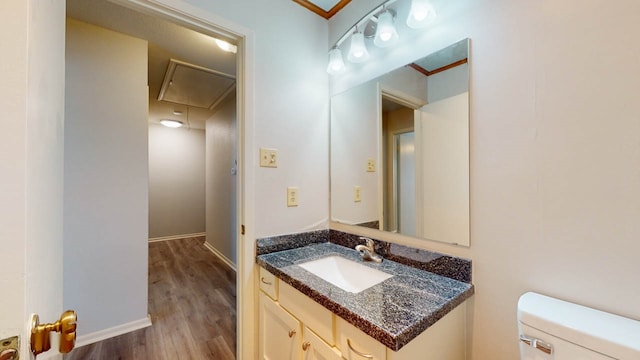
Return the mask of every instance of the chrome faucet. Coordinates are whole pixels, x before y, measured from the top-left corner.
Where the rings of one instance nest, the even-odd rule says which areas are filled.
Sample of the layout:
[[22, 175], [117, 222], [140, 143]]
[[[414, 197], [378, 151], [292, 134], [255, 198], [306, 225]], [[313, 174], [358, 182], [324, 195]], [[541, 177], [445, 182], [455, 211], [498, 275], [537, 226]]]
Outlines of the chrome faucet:
[[362, 259], [366, 261], [373, 261], [378, 263], [382, 262], [383, 258], [375, 252], [375, 244], [373, 240], [369, 238], [365, 237], [360, 237], [360, 239], [366, 241], [366, 245], [361, 244], [356, 246], [355, 249], [357, 251], [361, 254]]

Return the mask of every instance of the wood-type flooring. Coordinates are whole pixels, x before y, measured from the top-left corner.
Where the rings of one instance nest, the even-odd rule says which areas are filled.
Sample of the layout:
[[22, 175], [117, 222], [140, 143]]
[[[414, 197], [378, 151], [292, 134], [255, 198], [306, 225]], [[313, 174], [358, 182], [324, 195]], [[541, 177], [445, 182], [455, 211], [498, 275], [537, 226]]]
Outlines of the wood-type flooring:
[[[172, 360], [176, 359], [195, 360], [205, 359], [228, 360], [235, 360], [236, 338], [236, 276], [234, 271], [230, 269], [204, 246], [204, 237], [196, 237], [149, 243], [149, 311], [153, 325], [133, 332], [75, 349], [70, 353], [64, 356], [64, 360], [130, 360]], [[79, 321], [78, 326], [82, 326], [82, 314], [78, 314]], [[123, 294], [122, 301], [126, 301], [126, 294]]]

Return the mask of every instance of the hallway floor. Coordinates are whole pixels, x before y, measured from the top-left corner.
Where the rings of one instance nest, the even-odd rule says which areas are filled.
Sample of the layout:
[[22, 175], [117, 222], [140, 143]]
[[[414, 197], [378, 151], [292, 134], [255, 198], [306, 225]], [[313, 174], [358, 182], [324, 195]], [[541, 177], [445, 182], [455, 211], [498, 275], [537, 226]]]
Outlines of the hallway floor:
[[196, 237], [168, 241], [149, 243], [149, 310], [153, 326], [76, 349], [64, 357], [65, 360], [96, 359], [121, 360], [202, 359], [235, 360], [236, 336], [236, 293], [235, 272], [230, 269], [204, 246], [204, 237]]

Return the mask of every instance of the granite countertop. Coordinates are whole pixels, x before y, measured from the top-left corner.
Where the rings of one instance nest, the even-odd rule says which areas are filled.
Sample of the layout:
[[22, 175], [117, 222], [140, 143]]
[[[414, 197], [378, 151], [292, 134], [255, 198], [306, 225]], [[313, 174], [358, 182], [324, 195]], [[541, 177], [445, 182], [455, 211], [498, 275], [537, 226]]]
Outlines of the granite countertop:
[[[385, 259], [382, 263], [364, 262], [356, 250], [333, 243], [309, 243], [302, 247], [258, 255], [256, 259], [257, 263], [284, 281], [393, 350], [397, 351], [473, 294], [474, 289], [472, 284], [460, 281]], [[351, 293], [329, 283], [297, 265], [304, 262], [321, 258], [330, 255], [338, 255], [393, 275], [394, 276], [359, 293]]]

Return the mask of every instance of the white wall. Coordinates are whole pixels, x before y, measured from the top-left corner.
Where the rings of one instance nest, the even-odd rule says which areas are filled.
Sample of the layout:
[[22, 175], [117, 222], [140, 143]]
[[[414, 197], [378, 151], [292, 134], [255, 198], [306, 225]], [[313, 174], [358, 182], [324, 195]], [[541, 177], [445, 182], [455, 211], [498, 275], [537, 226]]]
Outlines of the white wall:
[[236, 135], [237, 121], [235, 96], [231, 96], [224, 101], [213, 115], [206, 123], [206, 177], [207, 181], [206, 202], [206, 241], [224, 257], [230, 263], [237, 265], [237, 244], [236, 240], [238, 226], [236, 217], [237, 204], [236, 197], [237, 185], [237, 139]]
[[[467, 249], [395, 236], [393, 240], [467, 257], [473, 259], [473, 279], [476, 289], [471, 308], [471, 354], [473, 359], [514, 359], [518, 357], [516, 318], [517, 299], [523, 292], [532, 290], [640, 320], [640, 289], [637, 285], [637, 256], [640, 252], [640, 141], [640, 103], [636, 100], [640, 89], [640, 72], [634, 71], [640, 64], [640, 49], [621, 40], [640, 31], [640, 3], [634, 0], [604, 1], [462, 1], [453, 2], [438, 1], [436, 5], [440, 15], [434, 26], [407, 47], [392, 51], [380, 66], [392, 68], [466, 37], [471, 38], [470, 137], [471, 247]], [[366, 80], [368, 73], [353, 74], [349, 81]], [[347, 84], [338, 78], [332, 85], [333, 92]], [[355, 0], [346, 7], [367, 4], [367, 0]]]
[[0, 300], [0, 338], [19, 335], [23, 357], [27, 357], [28, 349], [27, 325], [30, 313], [38, 313], [43, 321], [52, 321], [58, 318], [62, 310], [62, 167], [63, 159], [64, 69], [64, 2], [4, 1], [0, 4], [1, 27], [0, 41], [3, 51], [3, 60], [0, 69], [4, 84], [0, 88], [0, 101], [4, 114], [1, 121], [3, 130], [0, 134], [0, 174], [2, 185], [0, 189], [0, 243], [4, 260], [0, 265], [0, 287], [4, 296]]
[[145, 321], [147, 314], [147, 272], [148, 206], [147, 45], [145, 41], [69, 19], [67, 25], [65, 150], [64, 179], [64, 307], [77, 310], [79, 318], [78, 336], [85, 335], [138, 321]]
[[[382, 169], [378, 149], [380, 145], [377, 140], [381, 132], [379, 95], [379, 87], [377, 81], [371, 81], [350, 91], [336, 95], [331, 100], [331, 126], [334, 130], [331, 141], [333, 148], [331, 154], [331, 172], [336, 175], [332, 178], [331, 186], [332, 192], [331, 200], [332, 220], [348, 224], [356, 224], [379, 220], [379, 173]], [[374, 159], [378, 170], [374, 172], [367, 172], [367, 159]], [[361, 186], [361, 202], [354, 202], [354, 186]], [[362, 106], [363, 103], [372, 103], [371, 106]]]
[[188, 129], [184, 127], [175, 129], [156, 124], [149, 124], [149, 238], [153, 238], [201, 233], [205, 232], [205, 131], [196, 129]]

